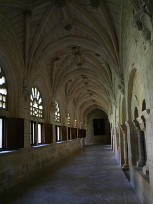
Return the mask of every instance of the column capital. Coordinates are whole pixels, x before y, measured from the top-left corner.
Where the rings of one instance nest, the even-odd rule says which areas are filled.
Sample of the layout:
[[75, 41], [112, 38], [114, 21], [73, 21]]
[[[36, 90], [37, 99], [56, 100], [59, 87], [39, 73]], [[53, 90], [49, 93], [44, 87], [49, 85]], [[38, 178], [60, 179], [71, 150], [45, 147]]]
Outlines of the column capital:
[[142, 112], [142, 116], [146, 119], [149, 118], [150, 114], [150, 109], [147, 109]]
[[136, 131], [136, 126], [135, 126], [133, 121], [131, 120], [127, 121], [125, 123], [127, 130], [127, 132], [130, 131], [130, 133], [135, 134], [134, 132]]
[[139, 124], [140, 130], [145, 131], [146, 129], [146, 121], [145, 123], [146, 118], [144, 118], [143, 114], [142, 116], [137, 118], [136, 120], [137, 120]]
[[129, 127], [132, 122], [133, 121], [125, 121], [126, 128], [127, 127]]
[[[138, 117], [137, 116], [136, 120], [132, 120], [135, 122], [133, 123], [137, 123], [138, 122], [140, 125], [143, 121], [141, 117], [142, 116]], [[136, 121], [137, 121], [137, 122], [136, 122]]]
[[145, 131], [146, 131], [146, 125], [143, 121], [141, 124], [140, 122], [140, 130]]
[[120, 128], [122, 132], [125, 132], [127, 127], [125, 126], [127, 125], [124, 124], [120, 125]]

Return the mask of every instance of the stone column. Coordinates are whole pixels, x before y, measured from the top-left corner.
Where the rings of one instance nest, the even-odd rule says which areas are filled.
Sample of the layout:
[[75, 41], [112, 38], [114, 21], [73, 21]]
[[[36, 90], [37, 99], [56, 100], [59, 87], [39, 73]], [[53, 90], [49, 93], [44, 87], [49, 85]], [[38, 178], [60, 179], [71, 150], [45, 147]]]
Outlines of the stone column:
[[124, 163], [124, 140], [122, 130], [120, 124], [117, 128], [119, 139], [119, 143], [118, 152], [120, 157], [119, 160], [120, 158], [120, 162], [121, 168]]
[[112, 136], [113, 144], [113, 150], [116, 154], [117, 147], [117, 143], [116, 134], [116, 128], [114, 126], [113, 131], [113, 136], [112, 134], [113, 138]]
[[134, 125], [132, 121], [126, 121], [125, 124], [127, 128], [127, 133], [128, 149], [128, 153], [129, 167], [135, 165], [136, 165], [136, 163], [138, 155], [138, 150], [137, 146], [138, 146], [137, 136]]
[[29, 111], [30, 113], [29, 103], [30, 105], [29, 98], [30, 95], [28, 91], [28, 97], [25, 97], [25, 96], [21, 98], [21, 113], [20, 117], [23, 118], [24, 118], [24, 148], [31, 148], [30, 132], [30, 116]]
[[141, 122], [140, 124], [140, 128], [144, 133], [144, 137], [146, 147], [145, 145], [145, 147], [146, 159], [145, 157], [146, 161], [145, 163], [146, 163], [142, 170], [144, 171], [142, 172], [146, 175], [149, 175], [149, 161], [148, 163], [149, 152], [148, 154], [149, 144], [147, 134], [147, 128], [146, 130], [147, 126], [147, 121], [151, 120], [150, 119], [149, 117], [150, 111], [149, 109], [145, 110], [142, 112], [141, 120], [142, 119], [140, 122]]
[[111, 131], [111, 147], [113, 151], [114, 149], [114, 142], [113, 139], [114, 141], [113, 135], [113, 131], [114, 133], [113, 128], [112, 126]]
[[144, 151], [145, 153], [144, 146], [144, 134], [142, 130], [140, 128], [139, 121], [138, 123], [139, 119], [138, 117], [137, 120], [133, 120], [134, 125], [137, 133], [138, 141], [138, 149], [139, 157], [137, 163], [137, 167], [143, 167], [145, 164], [145, 156]]
[[124, 149], [124, 163], [122, 167], [123, 170], [128, 170], [129, 169], [128, 158], [128, 144], [127, 139], [126, 128], [123, 124], [121, 127], [121, 129], [123, 137], [123, 143], [124, 147], [123, 145]]
[[152, 166], [153, 162], [153, 136], [152, 138], [153, 126], [152, 124], [153, 120], [153, 109], [147, 109], [143, 111], [142, 114], [144, 116], [146, 124], [145, 136], [146, 138], [146, 145], [147, 157], [146, 166], [143, 167], [143, 173], [147, 175], [148, 173], [149, 175], [149, 182], [153, 189], [153, 164]]
[[53, 126], [53, 142], [55, 145], [56, 141], [56, 132], [55, 125], [56, 127], [55, 120], [55, 103], [54, 99], [51, 103], [50, 117], [51, 120], [50, 121]]
[[139, 154], [139, 158], [137, 162], [137, 166], [140, 167], [142, 167], [146, 164], [145, 157], [144, 151], [145, 153], [144, 146], [144, 134], [142, 130], [138, 129], [137, 128], [138, 140], [138, 146]]
[[145, 138], [146, 148], [145, 146], [146, 150], [145, 148], [146, 153], [146, 157], [145, 160], [146, 158], [145, 165], [143, 166], [143, 170], [142, 168], [144, 174], [147, 175], [149, 175], [149, 169], [148, 158], [147, 149], [147, 145], [146, 140], [147, 142], [146, 135], [146, 131], [144, 131], [144, 140]]
[[116, 152], [117, 158], [119, 162], [120, 166], [122, 166], [123, 160], [123, 153], [122, 149], [123, 145], [122, 144], [121, 131], [119, 126], [117, 126], [116, 129], [116, 142], [117, 142], [116, 146], [117, 144], [116, 148]]

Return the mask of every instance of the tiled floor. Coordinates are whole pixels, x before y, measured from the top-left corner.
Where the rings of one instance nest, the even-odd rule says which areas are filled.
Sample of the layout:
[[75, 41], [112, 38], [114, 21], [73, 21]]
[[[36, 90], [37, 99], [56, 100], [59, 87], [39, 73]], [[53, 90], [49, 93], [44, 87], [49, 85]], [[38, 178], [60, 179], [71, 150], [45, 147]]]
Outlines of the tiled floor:
[[139, 204], [140, 202], [130, 184], [126, 178], [124, 174], [118, 165], [115, 159], [114, 155], [109, 146], [89, 146], [80, 151], [80, 153], [72, 158], [63, 162], [55, 168], [49, 168], [34, 179], [29, 180], [25, 181], [17, 187], [9, 190], [2, 195], [0, 195], [0, 204], [10, 204], [8, 203], [17, 204]]

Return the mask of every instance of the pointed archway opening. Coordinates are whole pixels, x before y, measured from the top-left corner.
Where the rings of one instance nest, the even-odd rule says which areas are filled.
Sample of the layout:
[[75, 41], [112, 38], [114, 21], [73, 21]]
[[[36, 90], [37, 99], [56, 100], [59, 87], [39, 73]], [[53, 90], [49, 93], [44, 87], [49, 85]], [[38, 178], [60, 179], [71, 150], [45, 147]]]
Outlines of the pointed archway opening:
[[95, 109], [88, 113], [87, 118], [87, 132], [86, 141], [86, 145], [104, 145], [109, 144], [110, 146], [111, 142], [110, 125], [107, 114], [102, 110], [98, 109]]

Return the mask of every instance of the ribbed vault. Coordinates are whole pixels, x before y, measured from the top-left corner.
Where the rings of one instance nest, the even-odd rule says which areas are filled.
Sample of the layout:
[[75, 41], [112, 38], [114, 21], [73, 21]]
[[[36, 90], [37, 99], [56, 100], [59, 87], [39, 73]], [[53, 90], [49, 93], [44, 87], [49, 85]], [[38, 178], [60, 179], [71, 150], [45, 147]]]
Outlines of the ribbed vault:
[[71, 106], [75, 104], [76, 109], [80, 116], [84, 117], [89, 112], [97, 107], [109, 113], [113, 96], [114, 97], [112, 75], [115, 74], [120, 82], [122, 75], [122, 68], [120, 64], [119, 53], [120, 25], [120, 0], [62, 0], [4, 0], [0, 0], [0, 13], [7, 19], [6, 24], [13, 34], [13, 37], [17, 52], [23, 57], [24, 67], [24, 74], [25, 80], [31, 82], [35, 80], [36, 73], [40, 71], [42, 66], [46, 69], [49, 74], [50, 88], [54, 98], [61, 89], [64, 89], [66, 105]]

